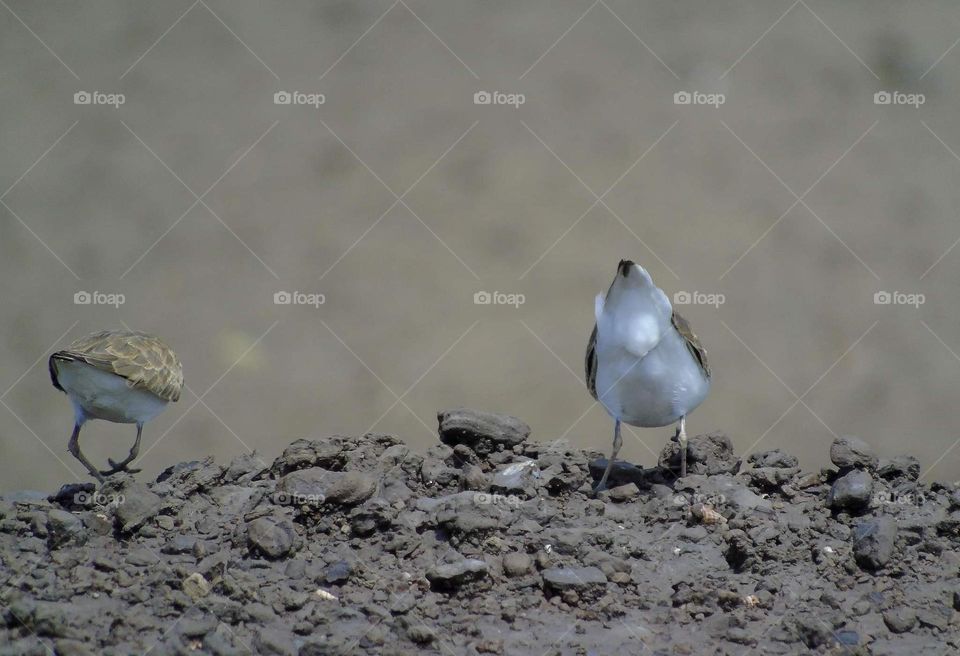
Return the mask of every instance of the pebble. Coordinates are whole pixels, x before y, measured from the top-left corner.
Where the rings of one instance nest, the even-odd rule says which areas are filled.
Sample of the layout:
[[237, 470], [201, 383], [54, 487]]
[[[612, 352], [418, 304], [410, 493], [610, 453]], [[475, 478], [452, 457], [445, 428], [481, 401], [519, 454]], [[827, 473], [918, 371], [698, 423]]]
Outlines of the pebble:
[[594, 586], [607, 584], [607, 578], [599, 568], [591, 566], [587, 567], [553, 567], [542, 571], [542, 577], [545, 587], [556, 592], [564, 592], [569, 590], [578, 591], [584, 590]]
[[464, 559], [453, 563], [439, 564], [426, 571], [426, 578], [435, 588], [446, 590], [457, 588], [470, 581], [485, 577], [488, 573], [488, 566], [483, 560], [473, 559]]
[[917, 622], [917, 615], [915, 611], [908, 607], [901, 606], [887, 610], [883, 614], [883, 618], [884, 622], [891, 631], [895, 633], [903, 633], [911, 631]]
[[532, 569], [532, 559], [528, 554], [520, 552], [511, 552], [503, 556], [503, 568], [505, 573], [509, 576], [516, 577], [525, 575]]
[[531, 432], [530, 426], [515, 417], [462, 408], [440, 411], [438, 415], [440, 440], [447, 445], [465, 444], [479, 455], [510, 448], [524, 442], [529, 436]]
[[268, 517], [263, 517], [250, 522], [247, 528], [248, 539], [252, 549], [271, 559], [277, 559], [285, 557], [293, 550], [298, 537], [292, 522], [285, 519], [276, 519]]

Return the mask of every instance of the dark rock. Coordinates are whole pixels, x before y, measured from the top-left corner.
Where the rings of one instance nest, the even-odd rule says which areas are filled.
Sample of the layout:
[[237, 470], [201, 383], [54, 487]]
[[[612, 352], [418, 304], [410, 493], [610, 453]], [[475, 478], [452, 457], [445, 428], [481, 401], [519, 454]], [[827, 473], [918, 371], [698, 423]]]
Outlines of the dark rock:
[[[735, 455], [731, 439], [724, 433], [717, 432], [699, 435], [689, 438], [687, 452], [687, 473], [710, 475], [738, 473], [741, 465], [741, 459]], [[680, 445], [675, 439], [666, 444], [660, 455], [658, 462], [660, 467], [679, 473], [681, 461], [681, 452]]]
[[247, 534], [251, 549], [271, 559], [279, 559], [288, 555], [299, 541], [299, 537], [293, 524], [288, 519], [279, 519], [268, 517], [261, 517], [250, 522], [247, 528]]
[[515, 417], [461, 408], [438, 412], [440, 440], [447, 445], [465, 444], [479, 455], [510, 448], [525, 441], [529, 437], [531, 430], [528, 425]]
[[861, 470], [852, 470], [835, 480], [830, 490], [827, 500], [828, 507], [835, 510], [846, 510], [856, 514], [868, 508], [872, 499], [873, 487], [873, 480], [870, 474]]
[[345, 472], [333, 471], [318, 467], [295, 470], [281, 478], [277, 484], [274, 500], [279, 505], [308, 506], [319, 506], [325, 503], [334, 503], [344, 505], [355, 505], [364, 501], [372, 496], [376, 490], [377, 483], [373, 478], [363, 472], [353, 471]]
[[876, 469], [878, 462], [878, 458], [872, 447], [861, 439], [854, 436], [843, 436], [834, 440], [830, 448], [830, 459], [841, 471], [852, 468], [861, 468], [871, 470]]
[[342, 584], [348, 581], [352, 573], [353, 569], [352, 565], [346, 560], [339, 560], [329, 565], [323, 570], [323, 577], [324, 581], [329, 584]]
[[787, 469], [796, 468], [799, 463], [797, 458], [778, 449], [754, 453], [749, 456], [748, 462], [756, 468], [768, 468]]
[[906, 455], [902, 455], [889, 459], [879, 459], [876, 475], [886, 480], [890, 480], [905, 479], [911, 481], [915, 481], [919, 479], [921, 469], [919, 460], [912, 456]]
[[436, 565], [426, 572], [426, 577], [434, 589], [446, 591], [454, 590], [466, 583], [487, 577], [488, 567], [484, 561], [476, 559], [464, 559], [456, 562]]
[[898, 634], [908, 632], [916, 625], [917, 619], [917, 613], [912, 609], [905, 606], [899, 606], [883, 612], [883, 618], [884, 622], [891, 631]]
[[895, 548], [898, 531], [898, 526], [892, 518], [886, 517], [881, 517], [861, 522], [855, 526], [853, 534], [854, 545], [853, 550], [855, 559], [860, 566], [869, 570], [876, 570], [882, 568], [890, 559]]

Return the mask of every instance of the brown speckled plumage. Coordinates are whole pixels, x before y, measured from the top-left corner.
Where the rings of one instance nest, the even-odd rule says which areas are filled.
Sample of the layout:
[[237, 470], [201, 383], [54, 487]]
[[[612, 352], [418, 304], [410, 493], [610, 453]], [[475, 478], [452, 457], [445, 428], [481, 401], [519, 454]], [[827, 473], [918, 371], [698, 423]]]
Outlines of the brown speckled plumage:
[[54, 386], [63, 391], [58, 382], [56, 365], [57, 361], [81, 361], [102, 371], [124, 377], [132, 388], [147, 390], [165, 401], [178, 401], [183, 385], [182, 366], [175, 353], [157, 337], [145, 333], [122, 330], [103, 330], [77, 339], [66, 349], [54, 353], [49, 360], [50, 375]]

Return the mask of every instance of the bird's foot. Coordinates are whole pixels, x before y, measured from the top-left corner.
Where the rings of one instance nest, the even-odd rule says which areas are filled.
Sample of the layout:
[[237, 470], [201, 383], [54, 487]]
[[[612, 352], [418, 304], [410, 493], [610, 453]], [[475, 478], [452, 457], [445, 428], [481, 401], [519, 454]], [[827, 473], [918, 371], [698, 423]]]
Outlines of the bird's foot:
[[100, 470], [100, 474], [107, 476], [122, 472], [129, 473], [138, 473], [142, 471], [142, 468], [133, 468], [129, 467], [129, 461], [125, 460], [118, 463], [109, 458], [108, 457], [108, 462], [112, 468], [108, 470]]

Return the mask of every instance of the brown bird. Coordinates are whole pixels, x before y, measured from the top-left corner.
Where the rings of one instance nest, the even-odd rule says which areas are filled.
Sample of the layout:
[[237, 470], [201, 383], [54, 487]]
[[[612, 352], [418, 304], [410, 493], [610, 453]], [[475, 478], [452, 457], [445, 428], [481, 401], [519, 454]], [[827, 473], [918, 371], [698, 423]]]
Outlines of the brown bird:
[[[75, 422], [68, 449], [101, 484], [105, 477], [121, 471], [137, 472], [141, 470], [127, 468], [139, 453], [143, 425], [162, 411], [169, 402], [179, 400], [183, 385], [182, 366], [174, 351], [158, 338], [145, 333], [122, 330], [103, 330], [75, 340], [67, 349], [52, 354], [49, 359], [49, 371], [54, 387], [66, 393], [73, 404]], [[88, 419], [102, 419], [118, 423], [135, 423], [137, 427], [136, 440], [127, 458], [119, 462], [108, 459], [111, 469], [102, 471], [93, 466], [80, 450], [78, 439], [81, 427]]]

